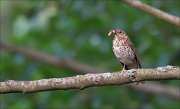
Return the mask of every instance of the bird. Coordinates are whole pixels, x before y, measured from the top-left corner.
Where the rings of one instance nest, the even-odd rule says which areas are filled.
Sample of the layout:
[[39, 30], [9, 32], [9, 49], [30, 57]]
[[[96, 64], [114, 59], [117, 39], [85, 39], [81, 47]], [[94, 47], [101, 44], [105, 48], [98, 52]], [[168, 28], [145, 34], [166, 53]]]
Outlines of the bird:
[[111, 31], [109, 33], [108, 36], [112, 36], [113, 33], [114, 37], [112, 44], [112, 48], [115, 55], [119, 62], [123, 65], [123, 69], [122, 70], [139, 69], [141, 68], [141, 65], [138, 57], [137, 56], [137, 55], [134, 45], [126, 33], [121, 29], [117, 29], [113, 30], [109, 30]]

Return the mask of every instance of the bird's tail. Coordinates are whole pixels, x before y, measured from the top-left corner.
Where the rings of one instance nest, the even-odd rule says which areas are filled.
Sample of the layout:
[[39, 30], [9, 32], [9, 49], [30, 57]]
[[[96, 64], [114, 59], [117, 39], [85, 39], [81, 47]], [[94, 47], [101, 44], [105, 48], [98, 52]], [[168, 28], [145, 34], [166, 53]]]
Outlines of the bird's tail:
[[125, 65], [125, 70], [136, 69], [140, 69], [141, 67], [140, 61], [139, 60], [137, 56], [135, 56], [135, 62], [129, 65]]

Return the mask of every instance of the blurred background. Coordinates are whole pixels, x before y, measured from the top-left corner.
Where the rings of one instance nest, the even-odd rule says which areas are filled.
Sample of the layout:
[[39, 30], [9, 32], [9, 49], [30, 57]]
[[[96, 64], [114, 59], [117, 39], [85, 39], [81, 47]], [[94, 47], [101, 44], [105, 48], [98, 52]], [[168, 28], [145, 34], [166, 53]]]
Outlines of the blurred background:
[[[107, 36], [110, 29], [115, 29], [120, 28], [126, 31], [133, 42], [135, 46], [142, 65], [145, 68], [153, 68], [168, 65], [180, 66], [180, 34], [179, 27], [168, 23], [146, 13], [129, 6], [118, 0], [86, 0], [88, 1], [78, 0], [33, 1], [11, 0], [1, 0], [0, 3], [0, 26], [1, 30], [0, 32], [1, 42], [6, 42], [10, 44], [14, 47], [19, 47], [24, 48], [29, 51], [34, 50], [43, 54], [47, 54], [62, 59], [72, 60], [92, 67], [101, 71], [113, 72], [122, 69], [122, 65], [118, 62], [112, 51], [112, 42], [113, 38]], [[103, 87], [94, 87], [83, 90], [79, 90], [51, 91], [26, 94], [17, 93], [0, 95], [0, 109], [30, 109], [35, 108], [44, 109], [48, 108], [55, 109], [161, 109], [179, 109], [180, 105], [179, 100], [163, 95], [148, 93], [136, 90], [132, 88], [121, 86], [107, 86]], [[10, 52], [4, 48], [0, 52], [0, 82], [11, 79], [14, 80], [33, 80], [72, 76], [83, 73], [64, 67], [59, 67], [46, 63], [37, 60], [17, 52]], [[143, 0], [141, 1], [176, 16], [180, 17], [180, 1], [176, 0]], [[179, 88], [179, 81], [171, 80], [167, 81], [155, 81], [155, 83], [163, 84]]]

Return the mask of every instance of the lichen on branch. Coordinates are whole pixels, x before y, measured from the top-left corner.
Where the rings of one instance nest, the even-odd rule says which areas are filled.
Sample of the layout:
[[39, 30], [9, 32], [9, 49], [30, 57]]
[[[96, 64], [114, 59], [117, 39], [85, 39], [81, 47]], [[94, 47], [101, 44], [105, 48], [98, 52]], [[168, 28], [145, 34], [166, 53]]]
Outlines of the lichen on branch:
[[180, 68], [178, 67], [170, 66], [167, 66], [163, 67], [159, 67], [155, 69], [136, 69], [126, 70], [118, 72], [114, 72], [110, 73], [109, 72], [105, 73], [101, 73], [93, 74], [89, 73], [84, 75], [79, 75], [70, 77], [60, 78], [43, 79], [39, 80], [31, 81], [21, 81], [9, 80], [2, 82], [0, 82], [0, 92], [1, 94], [6, 93], [13, 93], [17, 92], [21, 93], [28, 93], [44, 91], [57, 90], [63, 90], [78, 89], [82, 89], [95, 86], [99, 86], [116, 85], [128, 84], [129, 83], [144, 81], [159, 80], [179, 80], [180, 78]]

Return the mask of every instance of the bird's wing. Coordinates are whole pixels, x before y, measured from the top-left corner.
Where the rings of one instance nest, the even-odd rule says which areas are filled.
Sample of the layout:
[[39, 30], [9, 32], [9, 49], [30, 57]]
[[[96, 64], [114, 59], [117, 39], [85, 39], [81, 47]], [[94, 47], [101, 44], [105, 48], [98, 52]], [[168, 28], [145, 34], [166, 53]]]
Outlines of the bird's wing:
[[130, 47], [131, 47], [135, 54], [134, 53], [136, 62], [137, 63], [139, 68], [141, 68], [141, 65], [139, 59], [137, 55], [136, 49], [135, 49], [134, 45], [129, 38], [128, 38], [126, 42], [126, 44], [127, 42]]

